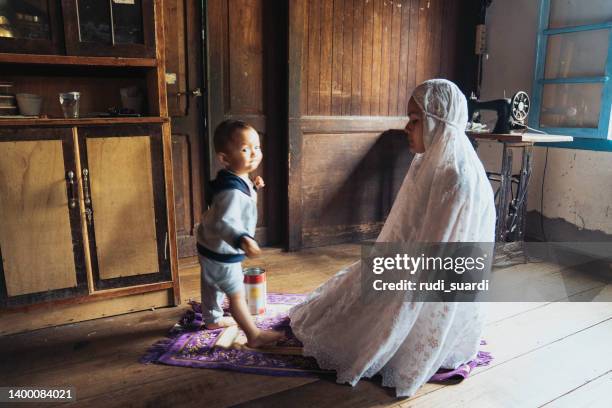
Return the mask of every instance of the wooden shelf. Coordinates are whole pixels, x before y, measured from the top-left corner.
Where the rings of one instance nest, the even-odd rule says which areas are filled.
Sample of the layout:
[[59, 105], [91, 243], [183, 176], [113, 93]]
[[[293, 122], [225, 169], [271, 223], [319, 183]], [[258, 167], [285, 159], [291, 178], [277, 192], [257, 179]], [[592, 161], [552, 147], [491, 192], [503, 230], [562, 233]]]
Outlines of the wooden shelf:
[[78, 66], [122, 67], [153, 68], [157, 66], [157, 60], [154, 58], [131, 58], [109, 57], [94, 57], [74, 56], [52, 55], [19, 54], [9, 53], [0, 53], [0, 63], [19, 64], [32, 64], [39, 65], [44, 64], [48, 65], [71, 66]]
[[519, 133], [499, 134], [490, 133], [472, 132], [469, 131], [465, 133], [470, 137], [476, 139], [482, 139], [495, 140], [507, 143], [524, 143], [569, 142], [573, 141], [573, 137], [564, 135], [544, 134], [528, 132]]
[[163, 123], [169, 121], [169, 118], [161, 117], [127, 117], [105, 118], [93, 118], [65, 119], [61, 118], [55, 119], [28, 118], [20, 119], [2, 119], [0, 116], [0, 126], [30, 126], [34, 127], [49, 126], [77, 126], [100, 125], [132, 124], [155, 123]]

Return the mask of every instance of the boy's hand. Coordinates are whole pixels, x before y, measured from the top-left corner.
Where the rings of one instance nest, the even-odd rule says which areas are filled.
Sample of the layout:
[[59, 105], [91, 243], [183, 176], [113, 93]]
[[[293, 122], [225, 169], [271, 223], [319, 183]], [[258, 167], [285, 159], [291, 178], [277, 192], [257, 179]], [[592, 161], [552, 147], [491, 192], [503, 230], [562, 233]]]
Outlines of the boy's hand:
[[261, 250], [257, 242], [253, 239], [247, 236], [243, 236], [241, 240], [241, 247], [245, 252], [248, 257], [256, 257], [260, 255], [261, 254]]
[[260, 189], [266, 186], [265, 185], [263, 178], [261, 176], [257, 176], [253, 181], [255, 186], [258, 189]]

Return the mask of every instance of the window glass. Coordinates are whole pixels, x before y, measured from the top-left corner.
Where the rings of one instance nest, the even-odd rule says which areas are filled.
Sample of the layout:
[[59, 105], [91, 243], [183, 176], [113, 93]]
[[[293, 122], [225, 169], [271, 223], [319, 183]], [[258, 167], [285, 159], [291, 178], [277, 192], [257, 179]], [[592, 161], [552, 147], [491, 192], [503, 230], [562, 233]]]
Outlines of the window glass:
[[79, 29], [80, 31], [80, 41], [85, 42], [95, 42], [112, 43], [110, 21], [110, 10], [108, 1], [92, 0], [78, 0]]
[[141, 0], [113, 0], [113, 14], [115, 43], [139, 44], [143, 44], [143, 32], [142, 9]]
[[548, 127], [587, 128], [597, 128], [598, 126], [603, 85], [602, 83], [576, 83], [572, 84], [545, 84], [543, 90], [543, 95], [540, 116], [540, 127]]
[[545, 78], [564, 78], [586, 76], [603, 76], [605, 72], [605, 67], [608, 51], [608, 43], [610, 32], [608, 28], [601, 30], [585, 31], [553, 35], [549, 35], [547, 44], [545, 68]]
[[608, 0], [550, 0], [549, 28], [557, 28], [600, 23], [612, 21], [612, 1]]

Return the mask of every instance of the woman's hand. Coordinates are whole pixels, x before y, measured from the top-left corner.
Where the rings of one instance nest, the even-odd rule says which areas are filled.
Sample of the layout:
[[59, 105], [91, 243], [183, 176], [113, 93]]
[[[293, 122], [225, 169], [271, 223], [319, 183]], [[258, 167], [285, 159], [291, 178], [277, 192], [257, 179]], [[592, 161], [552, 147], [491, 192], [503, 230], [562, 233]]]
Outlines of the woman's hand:
[[263, 178], [261, 176], [257, 176], [253, 181], [254, 184], [257, 189], [260, 189], [266, 186], [265, 185]]
[[247, 236], [243, 236], [241, 239], [241, 247], [245, 252], [248, 257], [256, 257], [260, 255], [261, 254], [261, 250], [257, 242], [253, 239]]

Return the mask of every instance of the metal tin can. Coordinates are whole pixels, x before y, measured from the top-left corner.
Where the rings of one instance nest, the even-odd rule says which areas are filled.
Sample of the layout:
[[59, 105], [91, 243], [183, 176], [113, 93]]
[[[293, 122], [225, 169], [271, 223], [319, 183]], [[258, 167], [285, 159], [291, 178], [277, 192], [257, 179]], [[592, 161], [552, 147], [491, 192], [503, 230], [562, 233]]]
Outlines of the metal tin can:
[[265, 313], [267, 293], [265, 269], [257, 267], [243, 268], [245, 289], [245, 295], [246, 301], [249, 311], [252, 315], [259, 315]]

